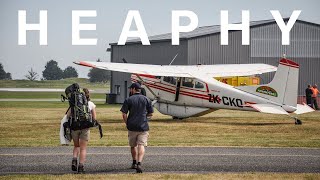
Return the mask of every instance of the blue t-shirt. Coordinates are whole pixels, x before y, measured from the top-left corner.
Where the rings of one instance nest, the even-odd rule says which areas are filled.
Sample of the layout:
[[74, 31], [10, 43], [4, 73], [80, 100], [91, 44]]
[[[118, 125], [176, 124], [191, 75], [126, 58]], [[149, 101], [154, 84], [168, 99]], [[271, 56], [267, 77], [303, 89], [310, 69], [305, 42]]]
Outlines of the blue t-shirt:
[[149, 130], [148, 120], [147, 118], [147, 114], [153, 113], [153, 108], [151, 104], [151, 102], [146, 96], [139, 94], [134, 94], [125, 100], [120, 111], [126, 114], [129, 112], [128, 118], [127, 121], [127, 129], [130, 131], [136, 131], [140, 132]]

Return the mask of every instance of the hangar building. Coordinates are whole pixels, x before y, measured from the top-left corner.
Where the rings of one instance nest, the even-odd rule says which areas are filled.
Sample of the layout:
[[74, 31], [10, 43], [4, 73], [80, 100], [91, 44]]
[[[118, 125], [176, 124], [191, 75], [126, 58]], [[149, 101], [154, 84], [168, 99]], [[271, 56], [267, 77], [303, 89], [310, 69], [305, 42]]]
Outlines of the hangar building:
[[[111, 58], [111, 62], [122, 62], [123, 57], [130, 63], [167, 65], [171, 62], [174, 56], [179, 53], [173, 64], [174, 65], [217, 64], [234, 64], [257, 63], [263, 63], [277, 66], [281, 57], [286, 53], [286, 57], [300, 64], [300, 69], [298, 93], [300, 97], [300, 102], [303, 95], [305, 95], [305, 91], [307, 84], [320, 84], [320, 24], [311, 23], [301, 20], [297, 20], [290, 32], [290, 45], [282, 45], [281, 38], [282, 40], [281, 31], [274, 20], [264, 20], [260, 21], [254, 21], [250, 22], [250, 45], [242, 45], [242, 36], [241, 31], [229, 31], [229, 46], [220, 45], [220, 25], [200, 27], [191, 32], [185, 33], [180, 33], [180, 46], [175, 46], [171, 45], [171, 33], [158, 35], [149, 37], [151, 46], [142, 46], [140, 39], [128, 41], [125, 46], [119, 46], [115, 43], [110, 43]], [[127, 87], [131, 84], [130, 75], [126, 73], [112, 72], [111, 85], [110, 93], [116, 94], [115, 103], [123, 103], [124, 99], [129, 96]], [[261, 76], [261, 83], [267, 83], [272, 80], [273, 74]], [[288, 18], [283, 18], [286, 23]]]

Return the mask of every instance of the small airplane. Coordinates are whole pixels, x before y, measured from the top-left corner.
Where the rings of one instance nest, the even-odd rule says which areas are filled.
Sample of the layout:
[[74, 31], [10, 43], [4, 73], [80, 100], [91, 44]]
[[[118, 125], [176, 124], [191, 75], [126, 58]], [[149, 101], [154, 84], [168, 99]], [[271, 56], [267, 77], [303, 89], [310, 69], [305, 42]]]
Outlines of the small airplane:
[[[204, 115], [219, 109], [229, 109], [245, 111], [253, 111], [265, 113], [280, 114], [284, 114], [289, 116], [295, 120], [295, 124], [302, 124], [301, 120], [288, 114], [290, 113], [301, 114], [315, 111], [306, 104], [297, 104], [299, 65], [291, 60], [282, 57], [277, 67], [265, 64], [230, 64], [208, 65], [158, 65], [138, 64], [124, 63], [79, 61], [74, 63], [82, 66], [120, 72], [132, 73], [131, 78], [132, 82], [140, 81], [146, 89], [146, 96], [151, 99], [154, 106], [160, 113], [180, 119], [191, 117], [196, 117]], [[217, 77], [249, 76], [266, 73], [276, 71], [274, 78], [270, 83], [266, 84], [247, 86], [232, 86], [216, 80]]]

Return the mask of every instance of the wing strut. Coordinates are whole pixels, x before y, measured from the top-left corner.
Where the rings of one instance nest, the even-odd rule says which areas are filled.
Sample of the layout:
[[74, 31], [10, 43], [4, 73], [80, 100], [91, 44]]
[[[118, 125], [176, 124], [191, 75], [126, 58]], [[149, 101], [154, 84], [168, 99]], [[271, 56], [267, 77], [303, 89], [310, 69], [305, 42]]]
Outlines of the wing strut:
[[175, 101], [178, 101], [179, 99], [180, 90], [182, 78], [180, 76], [177, 81], [176, 92]]
[[[159, 96], [158, 96], [153, 92], [155, 91], [152, 91], [150, 87], [146, 85], [146, 84], [142, 78], [141, 78], [139, 74], [135, 74], [135, 72], [134, 75], [136, 75], [139, 79], [140, 81], [144, 83], [145, 87], [150, 91], [155, 98], [155, 99], [156, 100], [151, 103], [155, 104], [159, 98]], [[125, 63], [129, 63], [123, 58], [122, 61]]]

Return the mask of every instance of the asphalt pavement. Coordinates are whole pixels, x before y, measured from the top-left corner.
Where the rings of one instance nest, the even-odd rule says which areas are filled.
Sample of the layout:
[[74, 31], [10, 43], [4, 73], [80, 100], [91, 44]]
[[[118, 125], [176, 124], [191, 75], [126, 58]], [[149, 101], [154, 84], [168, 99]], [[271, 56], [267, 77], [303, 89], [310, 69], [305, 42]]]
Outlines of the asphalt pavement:
[[[320, 148], [266, 148], [224, 147], [147, 147], [145, 158], [142, 165], [144, 172], [171, 173], [203, 173], [226, 172], [273, 172], [296, 173], [320, 173]], [[73, 173], [71, 170], [72, 147], [38, 147], [34, 148], [0, 148], [0, 175], [9, 174], [66, 174]], [[131, 164], [131, 156], [129, 151], [129, 147], [89, 147], [85, 168], [87, 173], [104, 173], [108, 174], [131, 173], [135, 173], [135, 171], [129, 168]]]

